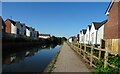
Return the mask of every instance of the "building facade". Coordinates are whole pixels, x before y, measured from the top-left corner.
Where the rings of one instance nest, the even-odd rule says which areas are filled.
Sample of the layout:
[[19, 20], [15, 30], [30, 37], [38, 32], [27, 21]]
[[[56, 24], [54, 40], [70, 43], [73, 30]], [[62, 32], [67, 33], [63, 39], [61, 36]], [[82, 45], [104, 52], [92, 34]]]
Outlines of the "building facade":
[[85, 36], [85, 44], [90, 44], [90, 35], [91, 25], [88, 25], [88, 26]]
[[8, 18], [5, 22], [6, 25], [5, 30], [6, 33], [17, 34], [17, 31], [16, 22], [12, 20], [9, 19]]
[[108, 20], [106, 24], [105, 25], [104, 31], [105, 29], [104, 34], [105, 44], [106, 42], [105, 46], [110, 50], [111, 50], [111, 52], [116, 54], [117, 52], [120, 56], [120, 52], [118, 52], [120, 49], [120, 12], [119, 14], [120, 10], [120, 1], [118, 0], [112, 0], [112, 1], [108, 7], [108, 9], [106, 11], [106, 15], [108, 16]]

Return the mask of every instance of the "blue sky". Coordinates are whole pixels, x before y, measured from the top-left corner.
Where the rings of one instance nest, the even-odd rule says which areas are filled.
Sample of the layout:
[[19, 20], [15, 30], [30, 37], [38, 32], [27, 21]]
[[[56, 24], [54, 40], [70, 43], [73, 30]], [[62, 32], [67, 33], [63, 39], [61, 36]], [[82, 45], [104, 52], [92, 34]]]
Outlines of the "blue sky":
[[41, 33], [45, 33], [57, 36], [62, 36], [69, 37], [75, 35], [76, 35], [81, 31], [79, 30], [84, 29], [93, 22], [99, 22], [104, 20], [108, 18], [107, 17], [105, 14], [107, 7], [108, 9], [109, 2], [3, 2], [2, 5], [2, 16], [4, 20], [5, 20], [11, 16], [13, 20], [20, 21], [21, 23], [25, 23], [26, 25], [34, 28], [40, 32]]

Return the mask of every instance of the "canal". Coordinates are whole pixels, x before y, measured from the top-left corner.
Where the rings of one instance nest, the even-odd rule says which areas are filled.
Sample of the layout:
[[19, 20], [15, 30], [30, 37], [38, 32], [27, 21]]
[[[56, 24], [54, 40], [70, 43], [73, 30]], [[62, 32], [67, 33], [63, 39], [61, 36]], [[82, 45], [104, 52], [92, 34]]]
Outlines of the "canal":
[[9, 48], [4, 50], [3, 48], [2, 63], [2, 74], [9, 74], [7, 73], [13, 74], [13, 72], [18, 73], [23, 72], [20, 74], [25, 74], [29, 72], [33, 74], [37, 74], [43, 72], [46, 68], [48, 65], [52, 60], [55, 55], [59, 50], [59, 48], [62, 46], [60, 45], [51, 44], [49, 45], [41, 45], [38, 47], [32, 47], [26, 48], [28, 47], [21, 48], [17, 48], [9, 49]]

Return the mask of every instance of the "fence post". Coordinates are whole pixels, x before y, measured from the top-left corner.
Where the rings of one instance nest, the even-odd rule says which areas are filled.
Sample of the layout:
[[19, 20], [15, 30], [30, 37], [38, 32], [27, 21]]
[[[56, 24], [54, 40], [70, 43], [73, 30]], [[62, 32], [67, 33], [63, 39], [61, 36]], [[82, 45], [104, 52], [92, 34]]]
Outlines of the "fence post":
[[90, 66], [92, 66], [93, 56], [93, 51], [94, 47], [92, 46], [91, 45], [91, 50], [90, 61]]
[[80, 52], [80, 43], [78, 43], [78, 52]]
[[84, 44], [84, 59], [87, 57], [85, 56], [86, 54], [86, 44]]
[[106, 46], [106, 49], [104, 57], [104, 68], [108, 67], [107, 66], [108, 54], [108, 48]]
[[82, 45], [80, 42], [80, 54], [81, 56]]
[[74, 50], [74, 43], [72, 43], [72, 46]]
[[78, 45], [78, 48], [80, 48], [80, 42]]
[[100, 63], [101, 55], [101, 51], [99, 49], [99, 57], [98, 58]]

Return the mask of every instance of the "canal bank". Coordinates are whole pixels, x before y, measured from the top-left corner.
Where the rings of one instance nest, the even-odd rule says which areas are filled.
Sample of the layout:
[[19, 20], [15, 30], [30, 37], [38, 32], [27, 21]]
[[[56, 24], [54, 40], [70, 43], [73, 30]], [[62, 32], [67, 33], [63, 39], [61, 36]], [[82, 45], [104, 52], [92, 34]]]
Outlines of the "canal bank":
[[63, 45], [59, 48], [59, 50], [55, 55], [51, 62], [50, 63], [43, 72], [44, 74], [44, 72], [51, 73], [54, 69], [55, 67], [56, 69], [55, 65], [58, 57]]
[[18, 36], [5, 33], [2, 33], [2, 49], [13, 48], [14, 47], [18, 48], [21, 47], [19, 48], [24, 47], [31, 47], [38, 46], [44, 44], [56, 44], [60, 45], [67, 39], [64, 37], [57, 37], [53, 36], [49, 38], [38, 38], [30, 37], [22, 36], [16, 35]]

